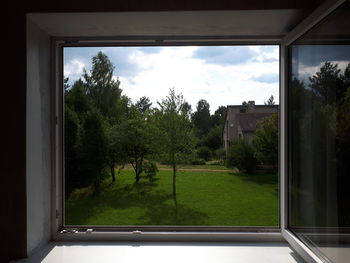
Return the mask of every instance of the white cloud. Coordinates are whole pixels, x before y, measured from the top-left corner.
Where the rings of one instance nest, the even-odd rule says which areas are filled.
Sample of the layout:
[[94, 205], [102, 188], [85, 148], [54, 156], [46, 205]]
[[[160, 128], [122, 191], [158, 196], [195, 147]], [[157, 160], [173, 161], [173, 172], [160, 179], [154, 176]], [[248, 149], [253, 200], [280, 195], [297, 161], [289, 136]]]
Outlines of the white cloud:
[[[129, 65], [135, 65], [135, 74], [118, 74], [123, 71], [117, 71], [123, 92], [135, 102], [142, 96], [148, 96], [154, 105], [168, 94], [169, 88], [174, 88], [177, 93], [181, 92], [187, 101], [191, 104], [194, 110], [199, 99], [205, 99], [209, 102], [212, 113], [221, 105], [227, 105], [240, 104], [245, 100], [255, 100], [257, 104], [262, 104], [273, 94], [275, 98], [279, 98], [279, 82], [265, 83], [254, 81], [257, 76], [278, 74], [279, 70], [279, 64], [277, 60], [266, 61], [266, 58], [278, 58], [278, 47], [272, 47], [267, 50], [261, 50], [260, 46], [247, 47], [242, 50], [247, 51], [247, 48], [251, 50], [259, 59], [252, 59], [251, 52], [247, 52], [250, 61], [248, 64], [246, 59], [240, 57], [242, 63], [228, 64], [226, 60], [221, 57], [225, 54], [219, 53], [224, 64], [207, 62], [203, 59], [193, 58], [193, 54], [202, 47], [163, 47], [155, 52], [145, 52], [136, 48], [128, 54]], [[78, 63], [74, 60], [65, 62], [65, 72], [78, 72], [82, 63]], [[114, 61], [111, 56], [112, 63], [118, 65], [117, 61]], [[229, 52], [229, 54], [237, 54], [234, 52]]]
[[83, 70], [86, 66], [84, 62], [81, 60], [77, 59], [73, 59], [68, 61], [64, 64], [64, 75], [65, 77], [69, 77], [70, 81], [71, 82], [76, 80], [80, 78], [83, 72]]

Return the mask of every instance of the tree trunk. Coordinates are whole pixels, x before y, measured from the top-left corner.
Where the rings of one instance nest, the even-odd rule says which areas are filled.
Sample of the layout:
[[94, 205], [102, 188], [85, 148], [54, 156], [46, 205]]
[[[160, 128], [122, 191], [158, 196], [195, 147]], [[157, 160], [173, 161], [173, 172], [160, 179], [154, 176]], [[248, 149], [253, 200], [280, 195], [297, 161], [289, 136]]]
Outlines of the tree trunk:
[[115, 182], [116, 178], [115, 177], [115, 165], [114, 164], [110, 166], [110, 170], [112, 179], [112, 182]]

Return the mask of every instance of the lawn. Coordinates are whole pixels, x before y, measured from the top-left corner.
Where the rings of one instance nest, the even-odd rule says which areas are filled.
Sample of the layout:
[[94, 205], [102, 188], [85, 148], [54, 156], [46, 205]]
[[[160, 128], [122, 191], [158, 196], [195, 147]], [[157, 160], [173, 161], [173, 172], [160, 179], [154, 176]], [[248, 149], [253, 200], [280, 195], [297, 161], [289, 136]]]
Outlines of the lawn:
[[177, 181], [177, 194], [178, 210], [176, 216], [172, 194], [172, 173], [164, 167], [157, 175], [154, 182], [150, 182], [146, 177], [141, 179], [138, 185], [135, 185], [133, 170], [128, 169], [124, 170], [118, 175], [115, 183], [111, 184], [111, 180], [108, 176], [103, 183], [103, 192], [98, 195], [91, 195], [89, 188], [77, 189], [66, 202], [66, 225], [178, 225], [201, 226], [278, 226], [278, 176], [273, 174], [267, 174], [245, 175], [226, 171], [221, 167], [215, 167], [211, 172], [210, 168], [200, 167], [188, 167], [178, 172]]

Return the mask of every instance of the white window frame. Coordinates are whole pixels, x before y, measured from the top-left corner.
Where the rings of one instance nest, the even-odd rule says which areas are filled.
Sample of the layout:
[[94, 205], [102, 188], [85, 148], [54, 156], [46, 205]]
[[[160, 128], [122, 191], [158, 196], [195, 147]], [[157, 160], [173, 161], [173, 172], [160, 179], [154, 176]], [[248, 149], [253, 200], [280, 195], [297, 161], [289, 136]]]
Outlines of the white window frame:
[[[287, 102], [288, 46], [332, 12], [347, 0], [327, 0], [294, 29], [283, 38], [236, 39], [199, 37], [187, 38], [189, 37], [167, 38], [162, 36], [131, 38], [124, 37], [108, 39], [91, 38], [87, 39], [77, 38], [52, 38], [52, 84], [55, 89], [55, 95], [52, 99], [52, 113], [54, 117], [52, 121], [53, 154], [52, 173], [52, 240], [70, 240], [79, 241], [84, 240], [105, 241], [109, 240], [118, 241], [207, 241], [242, 242], [278, 242], [287, 241], [296, 252], [308, 262], [322, 262], [322, 260], [288, 229], [288, 207], [287, 152], [288, 148], [287, 141]], [[121, 231], [115, 231], [111, 228], [102, 228], [98, 231], [94, 231], [74, 229], [69, 229], [62, 231], [63, 221], [63, 195], [64, 191], [62, 183], [63, 169], [63, 124], [62, 85], [63, 75], [62, 46], [111, 46], [160, 45], [165, 45], [221, 45], [225, 44], [236, 45], [263, 45], [267, 44], [280, 46], [280, 107], [279, 122], [280, 126], [279, 151], [280, 160], [279, 165], [279, 173], [280, 177], [279, 188], [280, 193], [279, 198], [280, 226], [275, 233], [270, 229], [245, 227], [229, 228], [204, 228], [194, 232], [194, 228], [190, 228], [187, 232], [185, 227], [180, 231], [133, 231], [129, 230]]]

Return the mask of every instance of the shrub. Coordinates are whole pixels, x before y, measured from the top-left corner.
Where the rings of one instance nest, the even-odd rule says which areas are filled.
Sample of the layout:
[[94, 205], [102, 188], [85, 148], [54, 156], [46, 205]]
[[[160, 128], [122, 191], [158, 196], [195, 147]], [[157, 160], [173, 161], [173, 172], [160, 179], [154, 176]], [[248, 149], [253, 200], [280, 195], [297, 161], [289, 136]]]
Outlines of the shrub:
[[205, 165], [206, 163], [207, 162], [203, 159], [198, 158], [200, 159], [196, 159], [192, 161], [192, 165]]
[[197, 154], [200, 159], [204, 159], [205, 161], [209, 161], [212, 157], [212, 153], [210, 149], [208, 147], [204, 146], [199, 146], [197, 150]]
[[153, 162], [147, 161], [143, 163], [143, 167], [142, 167], [144, 172], [148, 178], [151, 182], [155, 180], [155, 178], [154, 178], [159, 171], [156, 164]]
[[227, 166], [231, 168], [235, 167], [248, 173], [253, 173], [256, 167], [258, 162], [254, 155], [254, 150], [251, 144], [244, 140], [239, 139], [234, 141], [232, 145], [230, 147], [228, 153], [227, 162]]

